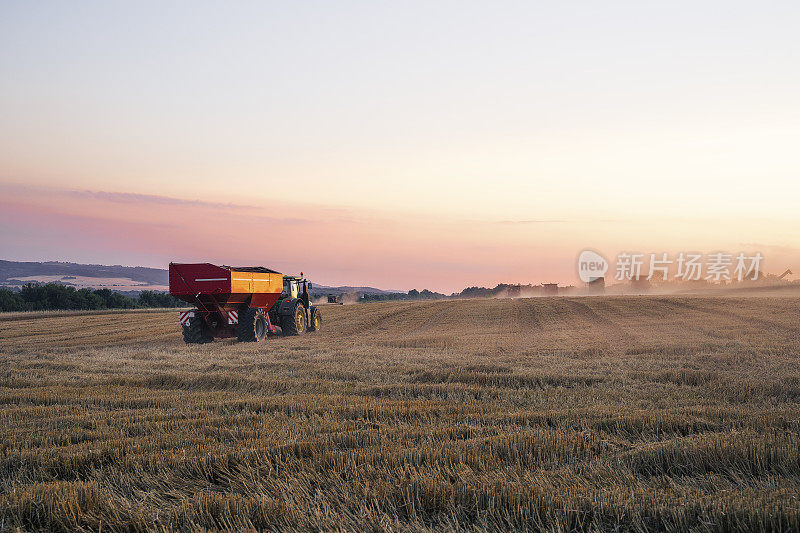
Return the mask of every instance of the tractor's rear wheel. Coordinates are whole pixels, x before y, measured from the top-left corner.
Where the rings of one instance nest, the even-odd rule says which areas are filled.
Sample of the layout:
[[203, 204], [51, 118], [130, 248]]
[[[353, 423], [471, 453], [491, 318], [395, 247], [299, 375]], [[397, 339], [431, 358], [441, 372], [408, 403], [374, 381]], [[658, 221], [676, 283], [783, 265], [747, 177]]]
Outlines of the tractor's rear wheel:
[[258, 342], [264, 339], [267, 335], [268, 329], [267, 318], [263, 310], [259, 308], [247, 308], [239, 313], [237, 329], [237, 337], [240, 342]]
[[310, 318], [310, 322], [308, 328], [309, 331], [319, 331], [322, 325], [322, 315], [320, 309], [315, 306], [311, 308]]
[[210, 330], [210, 329], [201, 316], [196, 313], [195, 316], [191, 317], [188, 324], [182, 326], [184, 342], [188, 344], [201, 344], [211, 342], [213, 341], [213, 335]]
[[294, 311], [291, 315], [287, 315], [282, 318], [282, 330], [285, 335], [300, 335], [304, 334], [307, 328], [305, 308], [303, 306], [299, 301], [295, 307]]

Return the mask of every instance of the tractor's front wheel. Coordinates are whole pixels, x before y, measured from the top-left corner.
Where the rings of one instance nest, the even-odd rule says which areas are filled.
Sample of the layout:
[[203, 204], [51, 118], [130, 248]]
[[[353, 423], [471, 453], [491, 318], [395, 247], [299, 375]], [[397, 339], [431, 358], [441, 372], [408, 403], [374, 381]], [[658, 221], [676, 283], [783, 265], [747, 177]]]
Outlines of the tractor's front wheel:
[[312, 306], [310, 314], [310, 321], [308, 329], [310, 331], [319, 331], [322, 325], [322, 315], [320, 310], [317, 306]]
[[266, 336], [268, 331], [267, 318], [263, 310], [259, 308], [255, 308], [249, 307], [239, 313], [237, 328], [237, 337], [240, 342], [261, 342]]
[[285, 335], [300, 335], [304, 334], [307, 328], [305, 309], [302, 304], [298, 302], [293, 313], [282, 318], [282, 330]]

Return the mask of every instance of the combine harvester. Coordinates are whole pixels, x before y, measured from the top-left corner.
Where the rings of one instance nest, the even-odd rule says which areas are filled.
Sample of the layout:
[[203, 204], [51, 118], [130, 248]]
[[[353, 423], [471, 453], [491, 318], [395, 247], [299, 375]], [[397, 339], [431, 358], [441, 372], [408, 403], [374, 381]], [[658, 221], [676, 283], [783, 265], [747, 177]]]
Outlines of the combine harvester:
[[321, 311], [310, 303], [309, 292], [313, 285], [302, 277], [285, 276], [276, 271], [262, 267], [240, 267], [218, 266], [207, 263], [185, 264], [169, 263], [169, 286], [171, 295], [195, 306], [194, 310], [180, 313], [180, 319], [185, 343], [208, 343], [214, 339], [235, 337], [240, 341], [258, 342], [271, 334], [277, 334], [279, 325], [284, 335], [300, 335], [306, 332], [319, 330], [322, 322]]

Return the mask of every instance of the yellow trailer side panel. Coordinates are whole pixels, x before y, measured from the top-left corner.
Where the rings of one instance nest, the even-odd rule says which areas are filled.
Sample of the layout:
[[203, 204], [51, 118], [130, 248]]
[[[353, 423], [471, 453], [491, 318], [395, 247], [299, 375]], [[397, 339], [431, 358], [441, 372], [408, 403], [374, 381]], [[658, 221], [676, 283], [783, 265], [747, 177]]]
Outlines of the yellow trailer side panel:
[[270, 273], [247, 272], [231, 270], [231, 293], [281, 293], [283, 284], [283, 278], [282, 274]]

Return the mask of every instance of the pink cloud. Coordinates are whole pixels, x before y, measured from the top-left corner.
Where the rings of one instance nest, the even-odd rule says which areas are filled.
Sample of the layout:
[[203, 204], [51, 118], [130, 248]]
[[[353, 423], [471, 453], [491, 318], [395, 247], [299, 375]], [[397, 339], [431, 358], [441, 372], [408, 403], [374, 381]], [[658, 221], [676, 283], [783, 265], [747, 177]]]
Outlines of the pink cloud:
[[124, 262], [163, 267], [171, 261], [206, 261], [229, 264], [251, 264], [269, 266], [285, 272], [304, 271], [322, 284], [366, 284], [390, 288], [427, 288], [450, 292], [467, 286], [514, 282], [571, 281], [574, 262], [574, 242], [553, 242], [560, 221], [549, 221], [541, 231], [536, 224], [499, 224], [431, 217], [389, 216], [363, 211], [298, 204], [261, 206], [220, 203], [152, 195], [97, 191], [80, 191], [0, 184], [3, 233], [0, 244], [19, 259], [46, 259], [119, 263]]

